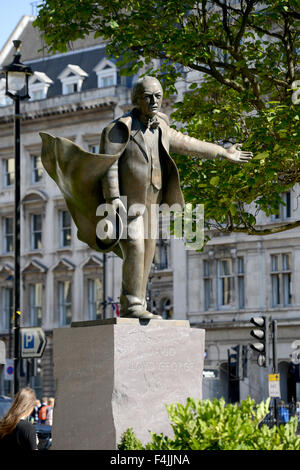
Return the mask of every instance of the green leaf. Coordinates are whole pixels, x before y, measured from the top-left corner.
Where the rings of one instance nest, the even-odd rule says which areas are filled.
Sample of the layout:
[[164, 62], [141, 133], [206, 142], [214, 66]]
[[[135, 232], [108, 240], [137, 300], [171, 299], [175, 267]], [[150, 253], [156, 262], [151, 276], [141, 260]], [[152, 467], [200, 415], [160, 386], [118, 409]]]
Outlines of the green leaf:
[[269, 152], [263, 152], [261, 153], [260, 153], [254, 156], [253, 159], [254, 160], [260, 160], [265, 159], [269, 157]]
[[219, 176], [215, 176], [210, 179], [210, 184], [213, 186], [218, 186], [220, 179], [220, 177]]

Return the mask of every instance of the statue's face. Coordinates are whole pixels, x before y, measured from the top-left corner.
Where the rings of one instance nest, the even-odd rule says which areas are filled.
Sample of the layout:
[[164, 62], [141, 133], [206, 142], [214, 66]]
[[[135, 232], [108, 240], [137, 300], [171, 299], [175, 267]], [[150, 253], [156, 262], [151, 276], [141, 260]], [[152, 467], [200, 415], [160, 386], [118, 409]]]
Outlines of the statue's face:
[[137, 99], [137, 107], [142, 115], [152, 118], [156, 113], [160, 111], [163, 95], [162, 89], [158, 82], [153, 80], [146, 80], [143, 84], [143, 92], [140, 93]]

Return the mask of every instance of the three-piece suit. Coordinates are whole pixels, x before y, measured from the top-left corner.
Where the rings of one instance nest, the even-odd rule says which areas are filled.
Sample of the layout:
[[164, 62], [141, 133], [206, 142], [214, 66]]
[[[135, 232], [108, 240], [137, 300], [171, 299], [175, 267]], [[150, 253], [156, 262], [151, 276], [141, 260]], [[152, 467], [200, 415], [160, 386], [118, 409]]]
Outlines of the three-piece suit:
[[[67, 206], [78, 229], [77, 237], [97, 251], [113, 251], [123, 258], [123, 267], [121, 300], [121, 314], [126, 314], [133, 305], [145, 305], [146, 286], [155, 250], [155, 239], [148, 235], [155, 232], [157, 221], [151, 217], [152, 229], [149, 224], [150, 217], [146, 217], [152, 204], [166, 204], [170, 206], [176, 204], [183, 208], [184, 200], [180, 187], [178, 170], [169, 152], [184, 155], [193, 155], [208, 158], [216, 157], [220, 148], [216, 145], [197, 140], [175, 130], [169, 126], [168, 117], [162, 113], [157, 113], [157, 120], [154, 129], [149, 128], [140, 121], [136, 108], [109, 124], [102, 132], [100, 142], [100, 154], [89, 153], [67, 139], [40, 133], [43, 142], [42, 151], [42, 163], [49, 174], [58, 185], [65, 199]], [[99, 205], [120, 197], [127, 196], [127, 210], [137, 203], [144, 209], [127, 218], [128, 230], [127, 238], [122, 238], [121, 233], [108, 244], [103, 242], [97, 237], [96, 228], [99, 218], [96, 214]], [[129, 233], [139, 233], [137, 239]]]

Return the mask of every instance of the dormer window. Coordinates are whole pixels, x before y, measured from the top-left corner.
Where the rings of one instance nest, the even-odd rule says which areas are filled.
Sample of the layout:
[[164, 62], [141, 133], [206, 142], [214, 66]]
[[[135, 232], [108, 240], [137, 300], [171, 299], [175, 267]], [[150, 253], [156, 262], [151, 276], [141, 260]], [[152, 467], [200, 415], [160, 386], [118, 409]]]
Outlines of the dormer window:
[[36, 100], [45, 99], [47, 96], [48, 89], [51, 84], [53, 84], [53, 82], [45, 73], [41, 72], [34, 72], [34, 75], [30, 77], [29, 82], [30, 94], [30, 98], [32, 101]]
[[96, 71], [98, 82], [98, 88], [102, 88], [113, 87], [117, 85], [117, 71], [116, 67], [114, 63], [106, 59], [103, 59], [94, 69], [95, 73]]
[[67, 94], [77, 93], [81, 91], [83, 81], [88, 75], [82, 68], [76, 65], [69, 64], [58, 77], [62, 83], [62, 92], [65, 96]]

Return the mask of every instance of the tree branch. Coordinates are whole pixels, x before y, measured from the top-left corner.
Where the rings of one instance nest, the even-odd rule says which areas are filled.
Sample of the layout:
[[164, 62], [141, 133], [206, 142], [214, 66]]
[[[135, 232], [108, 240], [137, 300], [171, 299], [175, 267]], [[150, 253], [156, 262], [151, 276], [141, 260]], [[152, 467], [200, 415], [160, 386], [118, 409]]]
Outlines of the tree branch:
[[284, 21], [284, 30], [283, 43], [286, 51], [287, 63], [287, 78], [290, 84], [291, 83], [292, 83], [295, 77], [294, 61], [293, 52], [294, 46], [291, 32], [290, 27], [289, 17], [287, 15], [283, 13]]
[[294, 222], [282, 225], [278, 225], [269, 228], [259, 229], [254, 226], [250, 226], [238, 227], [232, 226], [231, 223], [225, 227], [218, 223], [212, 224], [214, 223], [208, 223], [208, 226], [214, 228], [220, 232], [225, 233], [232, 233], [230, 232], [239, 233], [245, 233], [249, 235], [257, 235], [264, 236], [279, 233], [290, 230], [295, 228], [300, 227], [300, 220]]
[[235, 49], [238, 49], [239, 45], [246, 28], [248, 21], [249, 16], [252, 10], [255, 3], [255, 2], [256, 1], [252, 0], [248, 2], [247, 3], [247, 7], [242, 17], [242, 21], [240, 29], [236, 36], [235, 40], [234, 41], [234, 45]]
[[290, 230], [294, 228], [300, 227], [300, 220], [294, 222], [282, 225], [278, 225], [274, 227], [270, 228], [260, 229], [256, 229], [255, 227], [247, 228], [233, 228], [232, 232], [237, 232], [246, 233], [250, 235], [268, 235]]

